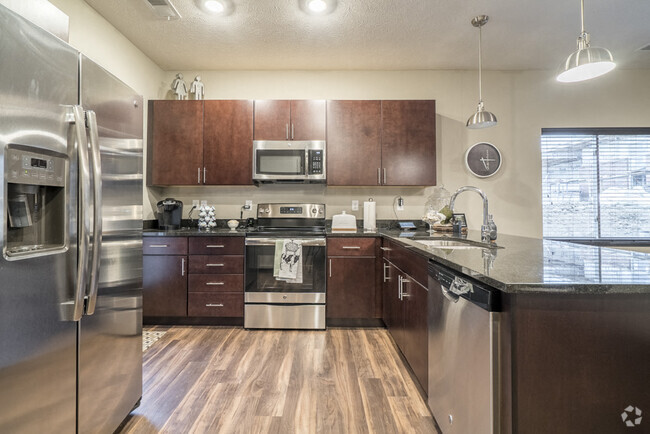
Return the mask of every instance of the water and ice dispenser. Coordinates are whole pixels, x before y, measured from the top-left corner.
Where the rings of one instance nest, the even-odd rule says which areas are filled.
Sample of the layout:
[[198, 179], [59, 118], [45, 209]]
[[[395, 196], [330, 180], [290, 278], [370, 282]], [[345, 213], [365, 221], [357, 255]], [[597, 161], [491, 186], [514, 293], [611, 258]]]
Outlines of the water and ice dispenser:
[[36, 148], [15, 146], [6, 148], [4, 162], [6, 205], [4, 252], [6, 257], [18, 259], [22, 256], [54, 252], [65, 248], [67, 241], [66, 177], [67, 165], [67, 157], [48, 153]]

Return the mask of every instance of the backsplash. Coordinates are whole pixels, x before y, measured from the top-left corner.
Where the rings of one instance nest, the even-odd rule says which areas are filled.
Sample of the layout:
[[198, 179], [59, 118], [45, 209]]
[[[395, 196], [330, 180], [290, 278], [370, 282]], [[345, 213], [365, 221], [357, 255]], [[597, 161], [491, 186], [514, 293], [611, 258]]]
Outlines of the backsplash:
[[[220, 219], [240, 219], [240, 211], [246, 200], [253, 200], [253, 208], [243, 212], [243, 218], [254, 217], [257, 204], [269, 202], [274, 203], [288, 202], [311, 203], [325, 203], [327, 220], [344, 210], [349, 214], [355, 215], [358, 220], [363, 218], [363, 202], [371, 198], [376, 202], [377, 219], [389, 220], [404, 219], [419, 220], [424, 213], [424, 205], [428, 196], [432, 194], [432, 187], [327, 187], [323, 185], [263, 185], [259, 187], [249, 186], [226, 186], [148, 187], [149, 203], [144, 203], [143, 216], [145, 220], [155, 218], [156, 202], [170, 196], [184, 203], [183, 218], [187, 218], [193, 200], [206, 200], [209, 205], [214, 205], [216, 217]], [[404, 200], [404, 210], [396, 212], [396, 199], [401, 196]], [[353, 200], [359, 200], [359, 210], [353, 212], [351, 208]]]

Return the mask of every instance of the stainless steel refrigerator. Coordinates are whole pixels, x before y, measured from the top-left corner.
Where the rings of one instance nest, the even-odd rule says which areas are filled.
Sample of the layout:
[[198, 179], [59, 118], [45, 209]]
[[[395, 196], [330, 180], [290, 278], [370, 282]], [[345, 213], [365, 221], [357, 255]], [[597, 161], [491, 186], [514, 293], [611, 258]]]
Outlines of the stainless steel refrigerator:
[[0, 5], [0, 167], [4, 187], [0, 189], [2, 254], [0, 258], [0, 433], [112, 433], [139, 402], [142, 394], [142, 147], [143, 117], [141, 96], [64, 42]]

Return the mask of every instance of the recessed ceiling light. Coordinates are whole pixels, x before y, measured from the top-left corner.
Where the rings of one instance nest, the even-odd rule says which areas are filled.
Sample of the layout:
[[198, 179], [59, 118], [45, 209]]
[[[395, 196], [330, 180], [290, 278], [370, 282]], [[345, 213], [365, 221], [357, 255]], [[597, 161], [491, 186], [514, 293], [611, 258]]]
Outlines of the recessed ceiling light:
[[225, 9], [224, 4], [217, 0], [206, 0], [204, 3], [205, 8], [212, 12], [218, 13], [222, 13]]
[[233, 9], [231, 0], [195, 0], [200, 9], [207, 13], [215, 15], [229, 15]]
[[336, 7], [336, 0], [300, 0], [300, 6], [303, 11], [308, 14], [313, 15], [325, 15], [333, 12]]

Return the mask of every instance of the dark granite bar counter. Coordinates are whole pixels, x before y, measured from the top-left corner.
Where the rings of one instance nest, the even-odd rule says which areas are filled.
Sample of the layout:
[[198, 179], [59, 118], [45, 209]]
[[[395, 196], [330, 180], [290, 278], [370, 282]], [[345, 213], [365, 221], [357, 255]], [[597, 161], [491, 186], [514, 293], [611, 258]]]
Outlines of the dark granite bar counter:
[[[555, 241], [500, 234], [495, 244], [488, 248], [461, 249], [428, 247], [416, 241], [430, 239], [465, 240], [480, 244], [480, 232], [471, 230], [467, 235], [460, 236], [436, 231], [432, 236], [426, 231], [404, 232], [392, 229], [381, 228], [374, 232], [364, 232], [363, 228], [355, 232], [333, 232], [328, 228], [327, 237], [383, 237], [399, 243], [405, 247], [434, 261], [507, 293], [600, 294], [633, 294], [650, 293], [650, 254], [559, 241]], [[195, 228], [182, 228], [178, 230], [163, 231], [156, 229], [145, 229], [142, 236], [246, 236], [246, 228], [233, 231], [227, 228], [200, 231]]]

